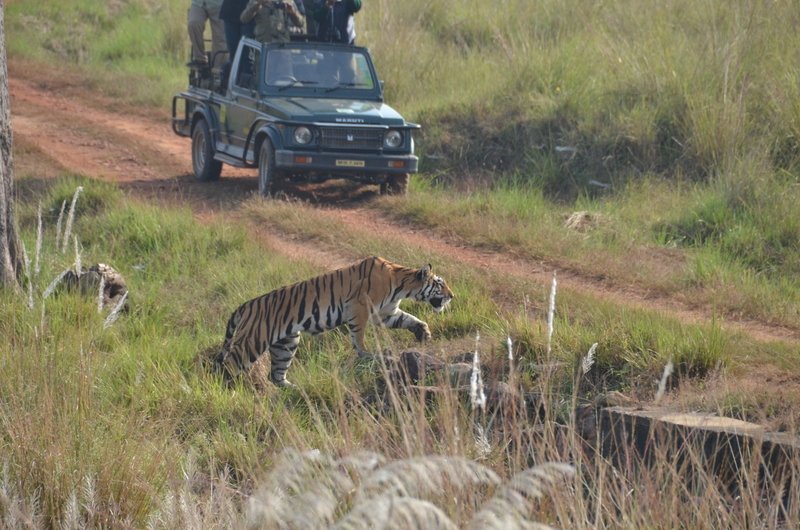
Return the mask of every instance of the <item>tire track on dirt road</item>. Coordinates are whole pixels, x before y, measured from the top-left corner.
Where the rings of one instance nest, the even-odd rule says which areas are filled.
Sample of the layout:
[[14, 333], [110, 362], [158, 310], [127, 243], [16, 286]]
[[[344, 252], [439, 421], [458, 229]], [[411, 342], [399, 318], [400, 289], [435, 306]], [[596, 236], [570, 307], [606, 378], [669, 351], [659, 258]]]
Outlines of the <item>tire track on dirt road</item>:
[[[191, 166], [188, 140], [172, 133], [169, 127], [169, 117], [164, 115], [162, 120], [147, 119], [127, 113], [118, 114], [101, 108], [112, 104], [105, 100], [97, 108], [82, 100], [61, 95], [45, 82], [10, 76], [13, 134], [18, 143], [33, 146], [59, 170], [115, 182], [131, 196], [147, 200], [156, 200], [169, 207], [185, 207], [188, 203], [197, 219], [208, 224], [222, 217], [243, 219], [234, 207], [257, 188], [251, 171], [226, 168], [226, 178], [217, 183], [198, 183], [186, 172]], [[338, 267], [350, 263], [348, 257], [275, 235], [265, 227], [248, 223], [248, 229], [266, 248], [292, 258], [305, 260], [320, 268]]]
[[[15, 136], [24, 144], [36, 146], [42, 154], [67, 171], [116, 182], [130, 195], [176, 207], [189, 205], [197, 218], [206, 223], [222, 217], [245, 223], [250, 231], [270, 250], [295, 258], [301, 258], [321, 268], [331, 268], [347, 264], [355, 258], [333, 248], [297, 238], [245, 219], [237, 207], [256, 191], [255, 171], [225, 167], [221, 181], [208, 183], [198, 182], [190, 175], [190, 141], [171, 132], [168, 115], [145, 116], [122, 108], [114, 111], [114, 102], [103, 96], [84, 92], [83, 83], [64, 75], [52, 78], [34, 69], [12, 68], [9, 81], [12, 98], [12, 124]], [[508, 276], [547, 285], [551, 282], [553, 272], [557, 273], [560, 287], [628, 307], [649, 310], [671, 316], [685, 323], [711, 323], [714, 319], [709, 311], [689, 307], [678, 299], [653, 294], [630, 286], [615, 286], [554, 264], [518, 258], [505, 254], [473, 248], [426, 230], [396, 223], [382, 216], [376, 209], [349, 204], [336, 208], [298, 203], [298, 208], [310, 208], [351, 230], [369, 232], [414, 248], [431, 250], [474, 269], [490, 269]], [[795, 345], [800, 344], [800, 331], [759, 322], [727, 319], [721, 324], [724, 328], [746, 334], [760, 341], [779, 341]]]

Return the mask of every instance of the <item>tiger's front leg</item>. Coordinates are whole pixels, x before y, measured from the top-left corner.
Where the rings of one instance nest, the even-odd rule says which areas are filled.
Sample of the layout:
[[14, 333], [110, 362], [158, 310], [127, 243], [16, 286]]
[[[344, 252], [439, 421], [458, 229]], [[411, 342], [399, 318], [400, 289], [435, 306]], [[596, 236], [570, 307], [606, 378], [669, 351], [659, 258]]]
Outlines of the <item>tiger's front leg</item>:
[[420, 342], [431, 340], [431, 334], [427, 323], [410, 314], [398, 309], [398, 310], [382, 319], [382, 324], [387, 327], [396, 329], [400, 328], [407, 329], [414, 333], [416, 340]]
[[361, 328], [356, 329], [356, 328], [351, 327], [350, 332], [350, 336], [353, 346], [356, 351], [359, 358], [372, 358], [373, 354], [367, 350], [364, 343], [365, 333], [365, 329]]

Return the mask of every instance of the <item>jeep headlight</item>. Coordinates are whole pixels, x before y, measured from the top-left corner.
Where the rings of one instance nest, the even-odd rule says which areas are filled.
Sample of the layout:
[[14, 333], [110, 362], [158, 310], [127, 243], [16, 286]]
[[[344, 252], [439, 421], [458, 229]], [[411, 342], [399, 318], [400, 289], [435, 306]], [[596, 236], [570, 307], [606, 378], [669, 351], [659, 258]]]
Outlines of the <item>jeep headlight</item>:
[[313, 138], [313, 134], [309, 128], [304, 126], [300, 126], [295, 129], [294, 134], [294, 141], [298, 144], [302, 145], [306, 145], [310, 143]]
[[384, 146], [391, 148], [396, 148], [400, 147], [403, 143], [403, 135], [400, 131], [394, 130], [389, 130], [384, 137]]

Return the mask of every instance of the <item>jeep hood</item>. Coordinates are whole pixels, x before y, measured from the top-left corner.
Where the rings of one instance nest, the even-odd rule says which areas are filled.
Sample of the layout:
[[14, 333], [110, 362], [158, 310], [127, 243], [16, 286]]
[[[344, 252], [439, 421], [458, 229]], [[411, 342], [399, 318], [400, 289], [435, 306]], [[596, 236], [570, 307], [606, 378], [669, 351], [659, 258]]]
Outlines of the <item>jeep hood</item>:
[[284, 98], [270, 98], [268, 106], [274, 109], [275, 114], [288, 120], [310, 122], [322, 122], [391, 125], [402, 125], [406, 123], [401, 115], [391, 107], [381, 102], [346, 99], [310, 98], [288, 97]]

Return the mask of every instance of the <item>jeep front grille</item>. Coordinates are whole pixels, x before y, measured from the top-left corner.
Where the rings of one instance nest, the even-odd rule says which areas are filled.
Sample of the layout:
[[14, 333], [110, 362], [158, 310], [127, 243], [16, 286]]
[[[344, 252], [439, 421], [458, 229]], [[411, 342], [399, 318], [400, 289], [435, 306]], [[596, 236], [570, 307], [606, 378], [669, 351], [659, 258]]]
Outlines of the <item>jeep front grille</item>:
[[348, 127], [323, 127], [320, 129], [321, 137], [321, 147], [326, 148], [336, 149], [379, 150], [383, 147], [383, 129]]

